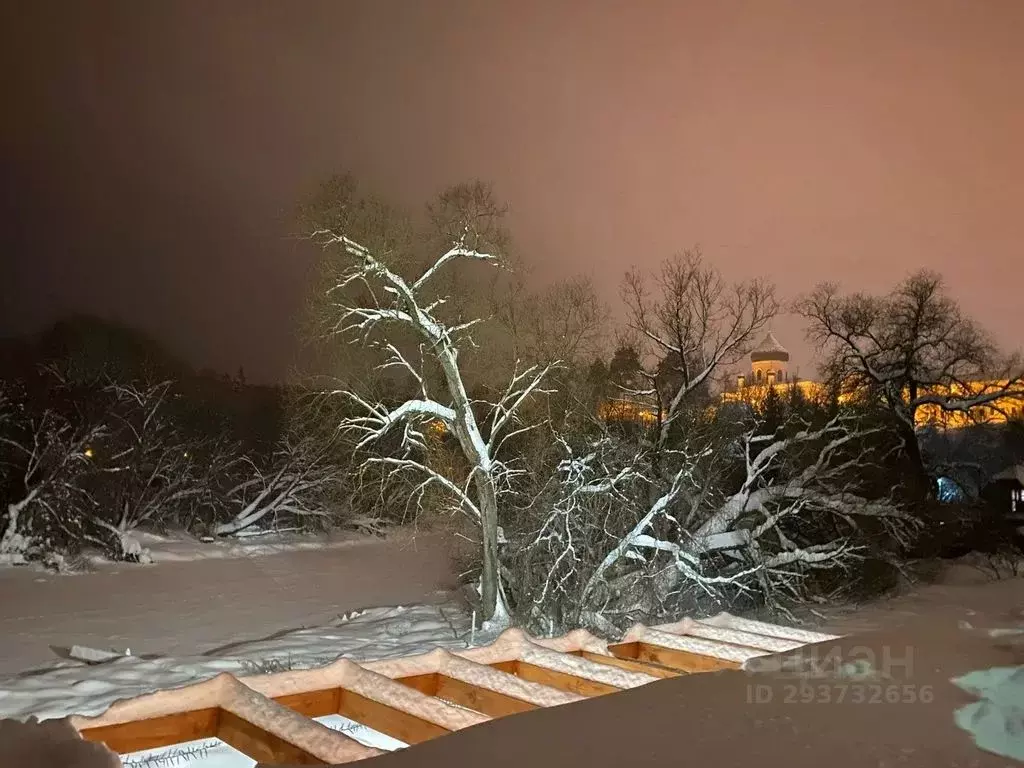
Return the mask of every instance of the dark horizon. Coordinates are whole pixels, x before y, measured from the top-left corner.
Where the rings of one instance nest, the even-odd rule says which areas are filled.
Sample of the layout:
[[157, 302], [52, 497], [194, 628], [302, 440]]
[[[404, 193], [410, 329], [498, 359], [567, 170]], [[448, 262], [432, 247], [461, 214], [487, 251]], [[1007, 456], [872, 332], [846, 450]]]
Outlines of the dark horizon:
[[[302, 194], [333, 172], [351, 170], [368, 189], [416, 207], [448, 183], [482, 177], [511, 208], [512, 235], [539, 282], [589, 273], [613, 306], [620, 276], [633, 263], [646, 268], [695, 243], [730, 279], [766, 275], [787, 300], [830, 278], [851, 289], [884, 291], [912, 270], [925, 266], [944, 273], [953, 296], [1009, 350], [1020, 348], [1024, 178], [1024, 102], [1016, 95], [1024, 76], [1024, 4], [1010, 0], [872, 0], [828, 5], [812, 0], [736, 0], [727, 3], [458, 0], [284, 3], [251, 1], [210, 4], [170, 2], [19, 3], [2, 10], [8, 119], [0, 130], [5, 166], [2, 201], [0, 337], [35, 331], [70, 313], [90, 313], [138, 326], [199, 367], [234, 372], [242, 365], [251, 381], [279, 380], [295, 354], [294, 321], [301, 304], [309, 255], [290, 235], [287, 213]], [[805, 377], [814, 367], [799, 319], [787, 315], [773, 325]]]

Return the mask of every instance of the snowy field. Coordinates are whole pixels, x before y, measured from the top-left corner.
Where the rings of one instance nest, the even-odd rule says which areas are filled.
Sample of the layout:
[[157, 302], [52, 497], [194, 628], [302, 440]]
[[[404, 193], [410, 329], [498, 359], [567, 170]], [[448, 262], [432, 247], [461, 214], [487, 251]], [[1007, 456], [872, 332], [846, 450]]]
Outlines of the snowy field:
[[[334, 546], [288, 548], [286, 543], [261, 542], [262, 556], [243, 556], [222, 554], [186, 560], [179, 547], [175, 558], [156, 556], [157, 564], [144, 566], [106, 565], [82, 575], [54, 575], [25, 567], [0, 569], [0, 717], [56, 716], [99, 713], [115, 701], [153, 690], [183, 685], [221, 673], [247, 674], [324, 665], [341, 656], [362, 659], [407, 655], [437, 646], [464, 647], [469, 643], [469, 617], [456, 605], [444, 602], [445, 589], [454, 585], [445, 548], [426, 538], [415, 541], [352, 541]], [[132, 653], [94, 666], [60, 657], [57, 650], [75, 645]], [[408, 607], [360, 609], [368, 605], [413, 605]]]
[[341, 617], [326, 626], [293, 631], [268, 639], [237, 645], [225, 652], [201, 656], [175, 656], [159, 658], [121, 657], [100, 664], [62, 663], [43, 671], [0, 680], [0, 717], [59, 717], [69, 714], [99, 714], [115, 701], [160, 689], [173, 688], [212, 677], [221, 672], [244, 675], [323, 666], [340, 657], [362, 660], [397, 657], [425, 652], [436, 647], [461, 648], [494, 640], [471, 632], [470, 617], [452, 603], [406, 607], [374, 608]]
[[81, 575], [59, 575], [28, 567], [0, 567], [0, 677], [48, 666], [59, 660], [59, 649], [77, 645], [131, 652], [137, 655], [183, 656], [209, 653], [230, 645], [297, 628], [327, 625], [343, 613], [369, 606], [428, 603], [437, 600], [437, 593], [454, 585], [446, 548], [440, 539], [427, 537], [414, 540], [282, 541], [256, 540], [228, 545], [170, 542], [151, 547], [157, 565], [102, 564]]

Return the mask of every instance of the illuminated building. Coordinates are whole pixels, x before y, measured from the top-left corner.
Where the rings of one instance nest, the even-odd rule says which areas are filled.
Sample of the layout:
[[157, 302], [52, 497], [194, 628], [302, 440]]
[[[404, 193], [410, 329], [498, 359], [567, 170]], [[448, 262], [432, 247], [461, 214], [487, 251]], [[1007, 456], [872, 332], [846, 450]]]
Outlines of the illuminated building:
[[[761, 407], [770, 389], [785, 399], [795, 387], [806, 400], [818, 400], [824, 392], [824, 386], [820, 382], [798, 378], [790, 370], [790, 354], [771, 332], [750, 353], [750, 371], [737, 376], [735, 388], [721, 393], [721, 401], [727, 403], [744, 403], [756, 409]], [[973, 406], [963, 411], [949, 411], [936, 404], [926, 404], [919, 407], [916, 418], [918, 427], [935, 427], [943, 429], [955, 429], [981, 424], [999, 424], [1015, 418], [1024, 418], [1024, 394], [1009, 394], [984, 405]], [[607, 401], [599, 407], [599, 416], [605, 420], [636, 421], [651, 425], [658, 421], [655, 408], [633, 401], [615, 399]], [[974, 381], [961, 386], [944, 387], [936, 390], [935, 394], [966, 400], [1006, 387], [1007, 381]], [[839, 394], [839, 402], [848, 402], [853, 396], [853, 392]]]

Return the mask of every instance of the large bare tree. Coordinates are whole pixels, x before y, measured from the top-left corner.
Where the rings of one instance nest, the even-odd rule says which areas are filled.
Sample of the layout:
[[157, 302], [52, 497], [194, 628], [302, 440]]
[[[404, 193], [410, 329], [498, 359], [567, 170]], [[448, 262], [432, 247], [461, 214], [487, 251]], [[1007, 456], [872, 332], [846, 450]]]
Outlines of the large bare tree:
[[[341, 429], [354, 437], [356, 451], [398, 433], [398, 451], [392, 455], [368, 456], [365, 461], [384, 465], [396, 473], [412, 472], [419, 476], [418, 490], [439, 490], [480, 527], [482, 552], [481, 613], [484, 621], [505, 621], [505, 609], [500, 582], [498, 540], [500, 502], [517, 470], [502, 451], [508, 440], [537, 426], [522, 419], [524, 405], [542, 389], [545, 378], [555, 363], [532, 364], [516, 359], [506, 383], [483, 402], [475, 400], [465, 371], [475, 347], [474, 333], [482, 330], [486, 317], [473, 311], [471, 283], [462, 273], [471, 265], [502, 267], [504, 236], [499, 224], [501, 212], [486, 186], [471, 183], [448, 190], [430, 210], [431, 234], [422, 241], [405, 241], [404, 250], [373, 249], [355, 239], [359, 228], [341, 216], [334, 224], [354, 229], [321, 228], [313, 236], [328, 249], [333, 280], [326, 288], [324, 310], [330, 336], [369, 347], [378, 355], [377, 370], [393, 375], [405, 393], [395, 402], [385, 402], [349, 385], [337, 389], [356, 411], [342, 420]], [[444, 471], [427, 460], [427, 445], [433, 428], [455, 437], [464, 461], [464, 472]], [[423, 242], [443, 249], [424, 259]]]
[[886, 295], [876, 296], [863, 293], [843, 294], [836, 284], [824, 284], [796, 303], [796, 309], [808, 323], [808, 337], [826, 353], [825, 371], [834, 384], [848, 390], [855, 390], [882, 403], [896, 418], [904, 445], [924, 487], [931, 488], [918, 434], [921, 413], [927, 409], [970, 419], [987, 410], [1000, 411], [1010, 396], [1024, 397], [1024, 366], [1018, 358], [1001, 354], [989, 335], [973, 321], [947, 293], [941, 276], [922, 270], [905, 279]]

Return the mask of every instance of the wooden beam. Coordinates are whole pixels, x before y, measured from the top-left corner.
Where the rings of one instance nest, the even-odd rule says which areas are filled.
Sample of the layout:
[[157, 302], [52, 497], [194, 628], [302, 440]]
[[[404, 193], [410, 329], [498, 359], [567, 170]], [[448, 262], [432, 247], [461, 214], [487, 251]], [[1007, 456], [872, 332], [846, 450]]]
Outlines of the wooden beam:
[[598, 696], [622, 690], [612, 685], [575, 676], [561, 671], [553, 670], [522, 661], [517, 661], [515, 674], [522, 679], [588, 697]]
[[480, 687], [443, 675], [437, 675], [438, 687], [435, 696], [442, 699], [493, 717], [500, 717], [536, 709], [535, 705], [508, 695]]
[[508, 661], [495, 662], [488, 665], [493, 668], [508, 674], [516, 675], [519, 663], [521, 663], [517, 660], [510, 660]]
[[450, 731], [441, 726], [348, 690], [342, 690], [338, 713], [365, 726], [409, 744], [415, 744], [448, 734]]
[[204, 709], [191, 711], [113, 725], [82, 729], [81, 734], [86, 740], [103, 743], [114, 752], [121, 754], [174, 745], [206, 738], [216, 738], [222, 711], [218, 706]]
[[615, 644], [610, 644], [607, 646], [610, 653], [617, 658], [632, 660], [639, 660], [639, 642], [634, 641]]
[[324, 762], [297, 746], [256, 726], [231, 712], [222, 709], [216, 736], [224, 742], [237, 749], [258, 762], [271, 764], [324, 765]]
[[430, 673], [397, 678], [396, 681], [415, 689], [429, 696], [436, 696], [439, 684], [438, 680], [439, 676], [435, 671]]
[[295, 693], [273, 698], [276, 702], [305, 716], [314, 718], [338, 713], [341, 701], [342, 692], [338, 687], [320, 690]]
[[642, 642], [631, 642], [607, 646], [610, 652], [617, 657], [644, 662], [650, 662], [685, 672], [703, 672], [739, 668], [739, 663], [680, 650], [666, 648]]
[[578, 655], [588, 660], [623, 669], [629, 671], [644, 673], [655, 677], [666, 678], [675, 677], [683, 674], [681, 670], [672, 669], [650, 662], [644, 662], [587, 651], [580, 651]]

